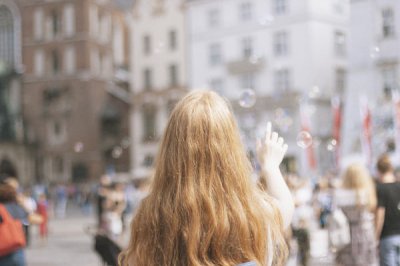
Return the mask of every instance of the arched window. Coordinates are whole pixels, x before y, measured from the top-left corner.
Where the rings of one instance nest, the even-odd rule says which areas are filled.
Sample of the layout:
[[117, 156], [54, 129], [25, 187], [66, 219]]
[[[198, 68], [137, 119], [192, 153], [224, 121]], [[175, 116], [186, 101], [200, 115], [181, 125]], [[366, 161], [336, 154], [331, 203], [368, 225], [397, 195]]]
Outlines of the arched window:
[[4, 5], [0, 5], [0, 59], [12, 66], [15, 66], [15, 46], [16, 48], [15, 39], [15, 25], [13, 16], [11, 11], [8, 7]]

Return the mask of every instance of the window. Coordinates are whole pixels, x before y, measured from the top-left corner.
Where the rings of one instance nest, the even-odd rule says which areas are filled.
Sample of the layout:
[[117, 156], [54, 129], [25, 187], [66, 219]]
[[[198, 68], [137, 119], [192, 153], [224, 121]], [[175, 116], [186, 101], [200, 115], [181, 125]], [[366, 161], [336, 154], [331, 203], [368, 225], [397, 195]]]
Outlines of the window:
[[220, 94], [220, 95], [224, 95], [223, 80], [219, 78], [215, 78], [210, 81], [210, 85], [211, 89]]
[[44, 54], [43, 50], [37, 50], [35, 51], [34, 60], [34, 72], [36, 76], [42, 76], [44, 73], [45, 69], [44, 64], [45, 61]]
[[143, 76], [144, 80], [144, 89], [149, 90], [151, 90], [153, 85], [152, 82], [152, 73], [151, 69], [145, 69], [143, 73], [144, 77]]
[[247, 38], [242, 39], [242, 55], [244, 58], [248, 58], [252, 56], [253, 54], [253, 50], [252, 39], [249, 37], [245, 37]]
[[221, 48], [220, 44], [211, 44], [209, 48], [209, 61], [210, 65], [217, 65], [221, 63], [222, 61]]
[[53, 73], [58, 73], [60, 69], [60, 65], [58, 52], [55, 50], [53, 50], [51, 54], [51, 68]]
[[170, 50], [175, 50], [177, 47], [177, 39], [176, 32], [175, 30], [171, 30], [169, 33], [169, 42]]
[[245, 2], [241, 3], [239, 8], [240, 16], [241, 20], [246, 21], [251, 19], [252, 17], [252, 6], [250, 2]]
[[250, 74], [244, 74], [240, 79], [240, 85], [242, 89], [253, 89], [255, 88], [255, 84], [254, 75]]
[[154, 157], [155, 156], [150, 155], [146, 155], [143, 161], [143, 166], [147, 167], [151, 167], [153, 165]]
[[149, 35], [145, 35], [143, 38], [143, 51], [145, 55], [149, 55], [151, 52], [151, 40]]
[[397, 77], [396, 73], [397, 69], [395, 66], [389, 66], [382, 69], [382, 75], [383, 87], [383, 91], [386, 95], [390, 95], [391, 92], [396, 89], [396, 83]]
[[393, 37], [395, 34], [395, 22], [393, 9], [389, 8], [382, 10], [382, 25], [383, 37], [387, 38], [388, 37]]
[[51, 13], [51, 24], [52, 36], [54, 37], [58, 35], [60, 31], [61, 26], [60, 23], [59, 15], [57, 11], [55, 10], [54, 9]]
[[277, 92], [279, 92], [288, 91], [290, 88], [290, 74], [288, 69], [281, 69], [276, 71], [275, 72], [275, 88]]
[[219, 10], [216, 9], [212, 9], [208, 11], [208, 23], [209, 27], [215, 27], [220, 25], [220, 14]]
[[63, 16], [65, 28], [64, 26], [64, 32], [66, 36], [72, 36], [75, 32], [75, 12], [73, 4], [67, 4], [64, 8], [64, 12]]
[[15, 49], [15, 45], [14, 41], [15, 35], [15, 25], [11, 10], [4, 5], [0, 5], [0, 58], [11, 65], [14, 65]]
[[155, 140], [156, 134], [156, 109], [154, 106], [148, 105], [144, 107], [142, 112], [143, 116], [142, 118], [143, 126], [143, 141], [150, 141]]
[[52, 120], [48, 125], [49, 133], [49, 137], [48, 139], [51, 144], [58, 144], [62, 143], [65, 139], [66, 135], [66, 128], [64, 123], [60, 120]]
[[335, 32], [335, 37], [334, 35], [335, 41], [335, 54], [339, 56], [343, 56], [346, 55], [346, 38], [344, 33], [340, 32]]
[[335, 79], [336, 80], [335, 82], [336, 92], [340, 94], [341, 95], [345, 92], [346, 82], [346, 72], [344, 69], [338, 68], [337, 70], [336, 68]]
[[99, 24], [99, 20], [98, 9], [96, 5], [92, 5], [90, 8], [89, 18], [90, 22], [90, 31], [93, 37], [98, 35]]
[[34, 39], [36, 40], [40, 40], [43, 38], [44, 16], [43, 9], [41, 8], [36, 8], [34, 12], [34, 34]]
[[173, 87], [178, 85], [178, 79], [177, 66], [173, 64], [169, 66], [169, 72], [170, 82], [170, 86]]
[[283, 56], [288, 54], [287, 33], [285, 32], [278, 32], [274, 34], [274, 54], [277, 56]]
[[100, 71], [100, 54], [97, 48], [92, 48], [90, 52], [91, 54], [91, 67], [93, 74], [98, 74]]
[[287, 12], [288, 6], [287, 8], [288, 3], [287, 0], [273, 0], [273, 7], [275, 14], [283, 14]]
[[64, 68], [66, 73], [69, 74], [73, 74], [75, 71], [76, 56], [75, 55], [75, 48], [72, 46], [68, 46], [70, 47], [66, 47], [64, 55]]

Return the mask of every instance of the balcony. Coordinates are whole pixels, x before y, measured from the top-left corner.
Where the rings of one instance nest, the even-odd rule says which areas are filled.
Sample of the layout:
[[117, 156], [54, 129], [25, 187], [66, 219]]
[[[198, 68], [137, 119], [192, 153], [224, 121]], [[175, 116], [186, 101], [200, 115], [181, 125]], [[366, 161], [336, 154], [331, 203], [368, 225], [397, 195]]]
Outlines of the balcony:
[[227, 69], [230, 74], [235, 75], [239, 75], [255, 73], [259, 71], [264, 67], [265, 63], [265, 59], [262, 57], [249, 57], [245, 58], [242, 58], [228, 62], [227, 65]]

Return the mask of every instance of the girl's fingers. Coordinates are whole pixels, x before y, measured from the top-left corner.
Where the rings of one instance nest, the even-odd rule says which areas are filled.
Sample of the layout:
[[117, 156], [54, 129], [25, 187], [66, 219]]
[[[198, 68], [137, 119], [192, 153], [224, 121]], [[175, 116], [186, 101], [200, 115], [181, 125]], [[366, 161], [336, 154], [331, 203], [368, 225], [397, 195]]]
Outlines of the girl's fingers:
[[278, 143], [281, 147], [284, 143], [284, 141], [282, 137], [280, 137], [279, 136], [277, 144]]
[[273, 132], [271, 138], [271, 142], [276, 143], [278, 140], [278, 133], [277, 132]]
[[265, 138], [265, 142], [269, 142], [271, 139], [272, 126], [271, 122], [268, 122], [267, 125], [266, 133]]
[[286, 144], [284, 144], [283, 147], [284, 155], [286, 153], [288, 149], [288, 145]]

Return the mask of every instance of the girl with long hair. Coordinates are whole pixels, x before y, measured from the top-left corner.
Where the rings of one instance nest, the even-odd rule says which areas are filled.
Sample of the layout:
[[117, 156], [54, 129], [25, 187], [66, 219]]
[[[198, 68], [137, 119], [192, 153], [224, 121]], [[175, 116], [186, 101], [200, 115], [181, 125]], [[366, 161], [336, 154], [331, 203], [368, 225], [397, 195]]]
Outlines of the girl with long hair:
[[366, 168], [363, 165], [353, 164], [346, 169], [343, 179], [342, 187], [336, 190], [334, 194], [334, 204], [342, 209], [349, 223], [351, 240], [350, 244], [337, 251], [336, 260], [339, 265], [358, 266], [378, 265], [377, 260], [375, 235], [374, 218], [373, 212], [374, 212], [377, 204], [377, 200], [374, 183]]
[[227, 103], [214, 92], [204, 91], [196, 91], [190, 93], [177, 104], [172, 113], [165, 132], [156, 162], [152, 185], [149, 194], [142, 202], [132, 222], [129, 247], [120, 256], [120, 264], [134, 266], [169, 265], [173, 266], [236, 265], [253, 260], [258, 265], [284, 265], [287, 255], [287, 248], [284, 238], [284, 229], [289, 225], [293, 211], [293, 201], [279, 168], [287, 148], [283, 139], [268, 126], [265, 139], [257, 143], [257, 151], [262, 170], [262, 187], [251, 181], [252, 168], [240, 139], [239, 131], [233, 115]]

